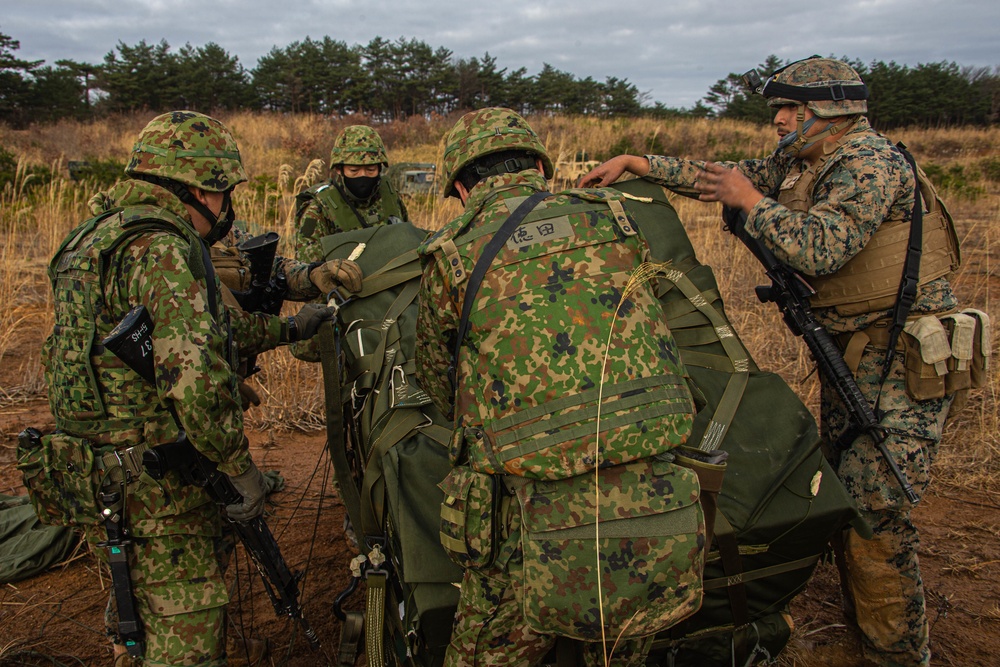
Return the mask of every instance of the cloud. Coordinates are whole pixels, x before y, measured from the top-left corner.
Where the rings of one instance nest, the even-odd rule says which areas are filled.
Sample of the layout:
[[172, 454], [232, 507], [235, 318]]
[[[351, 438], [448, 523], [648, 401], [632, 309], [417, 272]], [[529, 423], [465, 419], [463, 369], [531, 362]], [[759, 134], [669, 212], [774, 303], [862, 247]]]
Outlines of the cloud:
[[375, 37], [416, 39], [451, 50], [456, 57], [469, 58], [489, 54], [510, 71], [524, 67], [529, 75], [539, 72], [544, 62], [582, 78], [623, 77], [667, 106], [690, 106], [703, 97], [717, 80], [759, 64], [770, 54], [794, 60], [814, 53], [904, 64], [952, 61], [964, 66], [991, 67], [1000, 64], [1000, 3], [990, 0], [846, 0], [834, 6], [771, 0], [732, 1], [728, 0], [626, 0], [622, 2], [547, 0], [471, 3], [466, 0], [385, 0], [377, 5], [357, 0], [216, 0], [210, 4], [197, 0], [32, 0], [6, 4], [0, 30], [21, 42], [20, 58], [99, 63], [120, 42], [127, 44], [168, 42], [174, 50], [188, 43], [198, 47], [214, 41], [250, 69], [275, 46], [280, 48], [309, 36], [319, 40], [326, 36], [351, 44], [365, 44]]

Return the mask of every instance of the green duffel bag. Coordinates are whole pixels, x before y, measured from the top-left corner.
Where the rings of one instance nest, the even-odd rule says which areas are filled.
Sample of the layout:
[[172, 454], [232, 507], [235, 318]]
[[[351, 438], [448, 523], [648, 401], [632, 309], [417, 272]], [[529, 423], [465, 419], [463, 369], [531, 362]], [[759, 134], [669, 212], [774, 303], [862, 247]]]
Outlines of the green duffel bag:
[[[444, 496], [438, 485], [451, 469], [447, 448], [452, 424], [439, 413], [414, 379], [416, 299], [421, 274], [416, 249], [426, 233], [407, 221], [394, 224], [348, 231], [321, 239], [326, 259], [347, 258], [364, 242], [365, 248], [356, 259], [365, 276], [362, 292], [347, 298], [338, 311], [336, 327], [325, 326], [319, 335], [326, 398], [327, 442], [342, 497], [366, 562], [362, 575], [367, 585], [365, 648], [370, 664], [440, 665], [449, 640], [462, 570], [449, 559], [439, 541], [440, 506]], [[348, 614], [346, 641], [357, 641], [361, 614]], [[342, 644], [342, 656], [357, 649]]]
[[647, 239], [654, 260], [671, 262], [660, 284], [660, 296], [691, 379], [707, 404], [699, 410], [687, 448], [696, 452], [726, 451], [728, 458], [724, 480], [717, 499], [715, 536], [704, 571], [704, 600], [699, 612], [657, 636], [649, 664], [678, 665], [744, 665], [774, 658], [786, 645], [792, 627], [786, 604], [805, 587], [831, 536], [850, 522], [860, 520], [855, 506], [821, 453], [816, 423], [808, 410], [779, 376], [759, 370], [727, 320], [712, 269], [700, 263], [664, 188], [641, 178], [614, 185], [632, 197], [626, 207]]

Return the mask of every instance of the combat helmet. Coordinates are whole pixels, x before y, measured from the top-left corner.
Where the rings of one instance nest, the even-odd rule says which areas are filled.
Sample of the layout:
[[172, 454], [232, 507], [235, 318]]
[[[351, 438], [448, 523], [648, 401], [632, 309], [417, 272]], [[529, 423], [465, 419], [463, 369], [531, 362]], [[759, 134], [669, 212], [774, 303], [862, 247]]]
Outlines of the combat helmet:
[[[125, 170], [127, 175], [154, 183], [170, 191], [182, 201], [197, 210], [212, 226], [205, 239], [209, 246], [227, 235], [235, 217], [231, 199], [232, 190], [237, 185], [248, 180], [235, 139], [227, 128], [218, 120], [197, 112], [182, 110], [164, 113], [150, 121], [140, 134]], [[193, 195], [187, 186], [224, 194], [222, 208], [217, 216]]]
[[545, 179], [551, 178], [554, 172], [553, 164], [538, 136], [522, 117], [510, 109], [499, 107], [490, 107], [467, 113], [456, 124], [446, 136], [443, 160], [443, 170], [445, 178], [443, 192], [444, 196], [458, 196], [454, 184], [462, 169], [476, 159], [489, 154], [509, 150], [523, 150], [536, 155], [542, 161]]
[[178, 182], [212, 192], [224, 192], [248, 180], [235, 139], [226, 127], [216, 119], [194, 111], [174, 111], [157, 116], [145, 126], [133, 148], [130, 160], [125, 169], [127, 175], [135, 177], [151, 176]]
[[330, 155], [330, 167], [341, 164], [354, 165], [377, 165], [388, 166], [388, 159], [384, 144], [379, 134], [373, 128], [363, 125], [352, 125], [345, 128], [336, 139]]
[[793, 104], [805, 104], [817, 117], [824, 118], [862, 114], [867, 113], [868, 90], [857, 71], [847, 64], [839, 60], [814, 56], [790, 64], [777, 71], [764, 83], [761, 93], [772, 107]]

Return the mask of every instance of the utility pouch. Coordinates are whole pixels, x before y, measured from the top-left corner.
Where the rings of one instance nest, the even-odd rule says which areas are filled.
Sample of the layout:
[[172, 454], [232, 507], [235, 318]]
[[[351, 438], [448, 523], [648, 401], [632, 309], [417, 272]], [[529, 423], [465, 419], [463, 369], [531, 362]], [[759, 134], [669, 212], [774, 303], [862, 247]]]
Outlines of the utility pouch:
[[973, 317], [977, 322], [977, 328], [973, 338], [973, 345], [972, 358], [970, 362], [971, 382], [971, 388], [979, 388], [984, 386], [988, 383], [990, 367], [992, 333], [991, 332], [991, 322], [988, 314], [980, 310], [969, 308], [962, 310], [963, 314]]
[[523, 573], [520, 594], [525, 619], [532, 631], [588, 641], [595, 641], [644, 636], [664, 630], [695, 612], [701, 605], [705, 539], [705, 524], [699, 500], [699, 484], [694, 471], [654, 457], [635, 461], [560, 480], [530, 480], [515, 490], [522, 516]]
[[934, 314], [908, 321], [901, 336], [904, 345], [905, 373], [905, 383], [907, 394], [914, 400], [920, 401], [943, 397], [947, 394], [946, 377], [948, 370], [948, 363], [952, 356], [949, 336], [941, 321]]
[[225, 247], [214, 244], [209, 250], [214, 269], [221, 282], [232, 291], [245, 292], [251, 288], [251, 273], [249, 267], [249, 262], [245, 261], [236, 247]]
[[966, 309], [961, 312], [945, 316], [941, 319], [950, 332], [951, 356], [948, 362], [948, 373], [946, 377], [946, 392], [955, 396], [948, 414], [955, 415], [967, 403], [969, 389], [982, 387], [987, 381], [989, 366], [991, 333], [989, 316], [984, 312], [974, 309]]
[[43, 436], [37, 429], [29, 428], [19, 434], [17, 450], [17, 467], [22, 473], [24, 483], [38, 518], [42, 523], [58, 526], [90, 526], [102, 524], [98, 494], [100, 490], [101, 476], [95, 464], [96, 452], [92, 443], [87, 439], [71, 436], [59, 431]]
[[439, 485], [445, 496], [441, 506], [440, 541], [450, 558], [461, 567], [481, 569], [489, 567], [494, 562], [496, 549], [499, 544], [499, 506], [503, 494], [499, 478], [493, 475], [477, 472], [466, 466], [458, 466], [453, 468]]
[[718, 496], [721, 491], [727, 466], [728, 453], [723, 450], [716, 450], [704, 451], [683, 445], [669, 453], [673, 454], [676, 464], [692, 470], [696, 473], [700, 487], [700, 500], [705, 520], [706, 530], [705, 548], [710, 550], [714, 536], [714, 528], [718, 502]]

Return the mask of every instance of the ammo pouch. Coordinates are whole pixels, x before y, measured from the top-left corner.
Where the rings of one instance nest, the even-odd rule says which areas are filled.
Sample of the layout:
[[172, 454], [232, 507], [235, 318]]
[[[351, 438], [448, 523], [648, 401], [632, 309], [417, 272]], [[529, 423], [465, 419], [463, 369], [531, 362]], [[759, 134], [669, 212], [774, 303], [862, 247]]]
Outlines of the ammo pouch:
[[451, 560], [463, 568], [483, 569], [492, 565], [499, 545], [500, 503], [504, 493], [498, 476], [477, 472], [466, 466], [458, 466], [453, 468], [439, 485], [445, 496], [441, 506], [440, 541]]
[[929, 315], [908, 322], [901, 336], [905, 358], [907, 394], [915, 400], [927, 400], [956, 394], [953, 410], [959, 410], [966, 401], [968, 389], [982, 387], [987, 380], [990, 352], [990, 323], [987, 313], [973, 309], [966, 309], [961, 312], [940, 317]]
[[694, 613], [701, 606], [705, 540], [705, 528], [696, 473], [660, 457], [651, 457], [560, 480], [517, 479], [516, 492], [522, 519], [523, 576], [520, 596], [526, 623], [533, 631], [588, 641], [614, 640], [649, 635], [665, 629]]
[[27, 429], [20, 434], [17, 450], [17, 467], [22, 473], [24, 483], [39, 520], [43, 523], [58, 526], [93, 526], [103, 523], [98, 502], [101, 484], [101, 473], [97, 464], [99, 452], [89, 440], [58, 431], [42, 436], [35, 429]]

